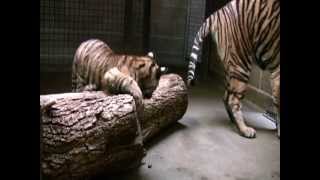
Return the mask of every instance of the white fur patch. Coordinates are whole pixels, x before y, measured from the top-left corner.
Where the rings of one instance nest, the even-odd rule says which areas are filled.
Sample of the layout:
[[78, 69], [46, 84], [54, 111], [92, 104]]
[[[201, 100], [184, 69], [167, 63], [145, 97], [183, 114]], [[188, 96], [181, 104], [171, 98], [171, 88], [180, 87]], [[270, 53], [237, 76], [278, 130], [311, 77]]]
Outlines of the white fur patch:
[[191, 61], [190, 60], [189, 67], [190, 68], [195, 69], [195, 64]]
[[197, 59], [198, 55], [197, 57], [197, 54], [193, 53], [191, 53], [191, 57], [194, 57], [192, 58]]
[[148, 52], [148, 56], [152, 58], [154, 58], [154, 56], [153, 52]]
[[192, 48], [197, 50], [198, 52], [199, 49], [200, 48], [194, 45], [193, 46]]
[[168, 69], [165, 67], [161, 67], [160, 70], [162, 72], [164, 72]]
[[116, 77], [120, 74], [122, 73], [118, 70], [119, 69], [115, 67], [113, 68], [112, 68], [104, 74], [104, 79], [108, 79], [106, 80], [111, 81], [115, 80]]
[[191, 75], [188, 76], [192, 78], [194, 76], [194, 72], [192, 71], [187, 72]]

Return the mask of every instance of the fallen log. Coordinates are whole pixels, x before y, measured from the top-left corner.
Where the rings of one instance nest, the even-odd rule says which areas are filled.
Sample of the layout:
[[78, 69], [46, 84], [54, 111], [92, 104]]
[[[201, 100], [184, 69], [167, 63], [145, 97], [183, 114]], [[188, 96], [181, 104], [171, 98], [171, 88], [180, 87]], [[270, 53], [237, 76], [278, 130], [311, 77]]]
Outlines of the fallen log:
[[[139, 134], [137, 130], [137, 126], [135, 112], [135, 104], [132, 96], [128, 95], [119, 95], [109, 96], [99, 90], [98, 92], [69, 93], [46, 95], [40, 95], [40, 101], [41, 139], [41, 171], [44, 179], [76, 179], [93, 176], [101, 173], [106, 174], [125, 170], [138, 165], [145, 154], [145, 151], [142, 144], [137, 141]], [[168, 74], [161, 77], [158, 88], [155, 91], [150, 99], [145, 99], [143, 117], [139, 120], [141, 124], [143, 141], [147, 141], [169, 125], [181, 119], [185, 112], [188, 104], [187, 89], [181, 77], [174, 74]]]

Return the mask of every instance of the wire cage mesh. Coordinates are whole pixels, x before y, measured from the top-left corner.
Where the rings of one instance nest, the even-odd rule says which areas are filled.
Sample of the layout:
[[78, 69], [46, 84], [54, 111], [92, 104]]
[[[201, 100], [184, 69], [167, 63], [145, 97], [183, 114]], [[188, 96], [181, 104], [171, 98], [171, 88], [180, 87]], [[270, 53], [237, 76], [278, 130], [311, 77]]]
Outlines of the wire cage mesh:
[[[129, 0], [40, 0], [40, 66], [42, 70], [50, 71], [51, 70], [56, 70], [58, 65], [59, 72], [69, 68], [72, 61], [75, 50], [83, 41], [93, 38], [97, 38], [106, 42], [113, 50], [122, 52], [125, 48], [126, 44], [133, 42], [131, 47], [135, 47], [130, 51], [135, 52], [143, 52], [143, 41], [142, 39], [144, 14], [144, 0], [137, 0], [131, 1], [132, 5], [128, 7]], [[129, 29], [131, 35], [129, 39], [125, 37], [125, 32], [127, 34]], [[129, 21], [134, 23], [130, 23], [128, 28], [128, 23]]]

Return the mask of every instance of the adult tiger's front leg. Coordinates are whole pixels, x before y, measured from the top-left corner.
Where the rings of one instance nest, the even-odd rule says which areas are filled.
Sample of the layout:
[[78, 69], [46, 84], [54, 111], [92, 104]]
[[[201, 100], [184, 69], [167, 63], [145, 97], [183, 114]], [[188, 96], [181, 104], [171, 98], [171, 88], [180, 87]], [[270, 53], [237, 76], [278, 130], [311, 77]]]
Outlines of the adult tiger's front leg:
[[241, 109], [242, 106], [240, 101], [244, 98], [244, 94], [247, 86], [247, 83], [241, 81], [233, 78], [229, 80], [227, 88], [225, 93], [224, 100], [225, 107], [228, 113], [230, 120], [235, 123], [242, 136], [249, 138], [255, 138], [256, 136], [256, 130], [246, 125], [243, 116]]

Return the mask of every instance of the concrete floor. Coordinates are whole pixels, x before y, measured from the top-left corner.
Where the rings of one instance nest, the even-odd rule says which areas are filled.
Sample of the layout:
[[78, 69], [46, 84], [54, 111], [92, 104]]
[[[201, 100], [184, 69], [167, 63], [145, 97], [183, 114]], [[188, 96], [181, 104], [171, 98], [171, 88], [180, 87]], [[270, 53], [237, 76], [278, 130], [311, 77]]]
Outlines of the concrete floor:
[[[261, 115], [262, 110], [248, 102], [244, 102], [244, 116], [246, 117], [248, 124], [256, 128], [258, 136], [254, 139], [247, 139], [238, 135], [236, 128], [230, 123], [222, 101], [224, 91], [220, 83], [213, 81], [206, 83], [202, 83], [190, 90], [189, 97], [189, 105], [186, 113], [182, 119], [177, 123], [169, 127], [147, 144], [147, 156], [143, 159], [144, 165], [132, 171], [111, 177], [101, 179], [134, 180], [241, 180], [273, 180], [280, 179], [280, 141], [275, 135], [275, 125]], [[53, 93], [57, 93], [69, 91], [69, 73], [52, 76], [56, 81], [42, 75], [40, 80], [41, 84], [40, 90], [41, 94]]]
[[247, 139], [238, 135], [236, 128], [230, 123], [222, 101], [224, 89], [216, 82], [210, 83], [205, 83], [190, 90], [188, 110], [184, 116], [179, 122], [165, 130], [162, 134], [151, 140], [147, 146], [147, 155], [143, 160], [144, 164], [137, 170], [121, 175], [116, 176], [111, 179], [130, 180], [164, 180], [168, 179], [191, 180], [275, 180], [280, 179], [280, 141], [275, 135], [275, 125], [270, 121], [264, 118], [261, 114], [263, 111], [249, 102], [244, 102], [244, 116], [246, 117], [248, 124], [256, 128], [258, 136], [254, 139]]

